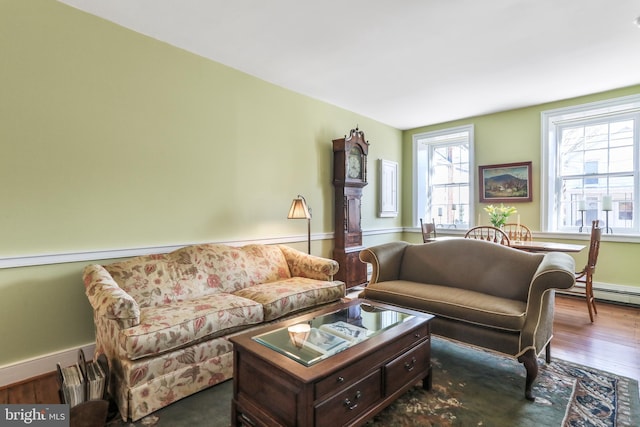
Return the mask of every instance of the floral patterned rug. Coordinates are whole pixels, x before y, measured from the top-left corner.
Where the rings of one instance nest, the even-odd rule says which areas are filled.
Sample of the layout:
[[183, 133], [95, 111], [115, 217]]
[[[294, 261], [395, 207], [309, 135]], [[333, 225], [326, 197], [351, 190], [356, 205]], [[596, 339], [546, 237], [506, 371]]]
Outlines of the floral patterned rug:
[[366, 427], [456, 426], [640, 426], [640, 402], [638, 396], [638, 381], [553, 358], [551, 364], [545, 364], [544, 360], [539, 360], [540, 368], [534, 387], [535, 402], [527, 401], [524, 396], [525, 371], [523, 366], [514, 359], [481, 349], [472, 348], [435, 337], [432, 342], [433, 391], [424, 391], [420, 383], [408, 392], [368, 423]]
[[[640, 426], [640, 403], [637, 381], [606, 372], [556, 359], [547, 365], [541, 359], [539, 373], [534, 386], [535, 403], [524, 399], [525, 368], [514, 359], [484, 350], [434, 337], [432, 343], [433, 389], [425, 392], [419, 383], [367, 423], [365, 427], [428, 427], [433, 426], [534, 427], [571, 427]], [[227, 381], [179, 401], [134, 423], [123, 423], [119, 418], [108, 422], [109, 426], [229, 427], [230, 423], [230, 404], [232, 392], [232, 381]]]

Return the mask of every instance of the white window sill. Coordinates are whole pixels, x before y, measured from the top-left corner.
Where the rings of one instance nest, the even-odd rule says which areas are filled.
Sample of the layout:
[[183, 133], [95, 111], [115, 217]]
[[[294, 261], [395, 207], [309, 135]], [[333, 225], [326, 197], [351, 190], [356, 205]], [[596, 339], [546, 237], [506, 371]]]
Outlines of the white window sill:
[[[588, 242], [590, 239], [590, 231], [583, 231], [582, 233], [562, 232], [548, 232], [532, 231], [533, 238], [539, 240], [567, 240], [584, 241]], [[601, 239], [601, 241], [608, 242], [633, 243], [640, 243], [640, 235], [622, 234], [608, 234], [603, 232]], [[467, 230], [461, 229], [437, 228], [437, 235], [464, 236]], [[421, 233], [420, 228], [412, 228], [407, 231], [413, 231], [417, 233]]]

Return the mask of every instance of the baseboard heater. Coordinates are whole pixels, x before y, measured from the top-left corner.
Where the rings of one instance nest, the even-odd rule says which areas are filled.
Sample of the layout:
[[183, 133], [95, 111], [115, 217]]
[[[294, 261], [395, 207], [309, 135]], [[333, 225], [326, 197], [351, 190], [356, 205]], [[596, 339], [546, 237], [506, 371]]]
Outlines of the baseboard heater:
[[[594, 295], [597, 301], [599, 300], [633, 306], [640, 307], [640, 287], [629, 286], [595, 282], [594, 285]], [[573, 295], [577, 296], [581, 295], [584, 296], [585, 291], [585, 287], [584, 283], [578, 282], [572, 290], [560, 291], [555, 292], [559, 294]]]

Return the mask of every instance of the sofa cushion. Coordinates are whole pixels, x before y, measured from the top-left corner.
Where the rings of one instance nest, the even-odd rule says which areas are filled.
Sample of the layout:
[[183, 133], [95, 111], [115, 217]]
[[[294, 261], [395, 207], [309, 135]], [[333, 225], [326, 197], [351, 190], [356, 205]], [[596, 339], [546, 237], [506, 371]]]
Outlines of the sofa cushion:
[[292, 277], [287, 262], [279, 246], [261, 245], [247, 245], [243, 247], [235, 247], [219, 244], [201, 244], [181, 248], [170, 253], [137, 257], [124, 261], [103, 266], [123, 290], [129, 294], [141, 307], [162, 306], [178, 301], [193, 299], [219, 292], [232, 293], [237, 290], [260, 283], [275, 281]]
[[200, 340], [221, 336], [236, 328], [260, 323], [264, 320], [262, 305], [257, 302], [237, 296], [225, 293], [216, 293], [196, 300], [176, 301], [168, 305], [151, 307], [141, 310], [141, 320], [139, 325], [120, 331], [119, 340], [120, 351], [124, 352], [127, 358], [134, 360], [147, 356], [160, 354], [196, 343]]
[[292, 277], [282, 250], [278, 246], [266, 245], [249, 245], [238, 247], [216, 244], [202, 244], [181, 248], [167, 254], [147, 255], [103, 266], [125, 292], [126, 292], [142, 307], [160, 306], [187, 299], [195, 299], [218, 292], [232, 293], [240, 289], [260, 283], [272, 282]]
[[452, 239], [425, 244], [407, 246], [402, 257], [398, 279], [414, 282], [430, 283], [465, 289], [502, 298], [513, 299], [526, 302], [528, 298], [529, 285], [538, 267], [544, 258], [544, 254], [526, 252], [501, 245], [479, 240], [467, 239]]
[[322, 281], [307, 278], [295, 277], [279, 281], [255, 285], [235, 292], [234, 295], [250, 299], [262, 304], [264, 312], [264, 320], [269, 321], [283, 316], [289, 313], [308, 308], [321, 304], [335, 301], [345, 296], [345, 286], [342, 282]]
[[[503, 298], [469, 290], [452, 287], [413, 282], [400, 280], [370, 284], [367, 288], [366, 296], [371, 299], [384, 301], [395, 305], [415, 308], [439, 316], [463, 321], [489, 327], [512, 331], [520, 331], [524, 324], [526, 316], [526, 303], [518, 300]], [[501, 285], [509, 287], [509, 281], [502, 280]]]
[[[233, 250], [238, 252], [243, 259], [243, 264], [236, 264], [236, 269], [247, 272], [247, 280], [241, 283], [234, 283], [233, 286], [225, 286], [223, 291], [232, 293], [240, 289], [258, 284], [278, 281], [292, 277], [287, 260], [280, 247], [275, 245], [250, 244]], [[222, 247], [228, 248], [228, 246], [218, 245]], [[232, 253], [233, 257], [238, 254]]]

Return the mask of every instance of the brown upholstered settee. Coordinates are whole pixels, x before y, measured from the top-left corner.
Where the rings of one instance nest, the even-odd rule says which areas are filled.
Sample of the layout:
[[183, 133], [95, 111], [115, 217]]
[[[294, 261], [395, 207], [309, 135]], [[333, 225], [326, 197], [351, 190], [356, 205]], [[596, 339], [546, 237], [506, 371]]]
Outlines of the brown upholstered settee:
[[404, 242], [394, 242], [369, 248], [360, 252], [360, 259], [373, 267], [371, 281], [359, 296], [437, 315], [432, 322], [432, 333], [513, 356], [523, 363], [527, 372], [525, 391], [526, 399], [533, 400], [531, 389], [538, 372], [537, 356], [546, 348], [546, 359], [550, 362], [550, 343], [552, 336], [555, 289], [567, 289], [574, 285], [574, 259], [565, 253], [554, 252], [543, 254], [525, 252], [493, 243], [470, 239], [452, 239], [423, 244], [411, 244]]
[[309, 255], [283, 245], [250, 245], [235, 247], [218, 244], [201, 244], [182, 248], [167, 254], [146, 255], [106, 265], [88, 265], [83, 272], [86, 294], [93, 309], [96, 332], [96, 356], [105, 353], [112, 371], [110, 393], [118, 405], [122, 418], [135, 420], [191, 394], [229, 379], [233, 373], [233, 345], [228, 339], [230, 334], [341, 299], [345, 294], [345, 284], [332, 279], [338, 268], [337, 261]]

